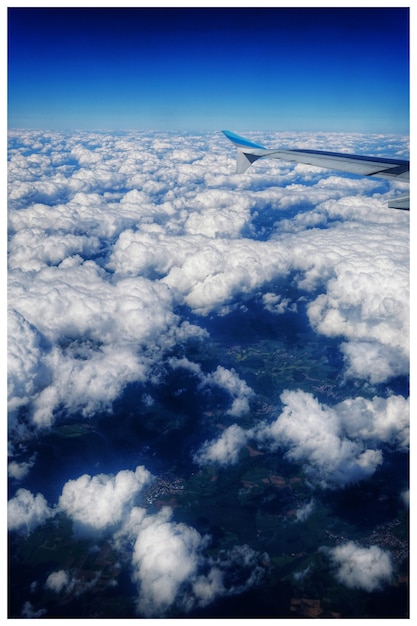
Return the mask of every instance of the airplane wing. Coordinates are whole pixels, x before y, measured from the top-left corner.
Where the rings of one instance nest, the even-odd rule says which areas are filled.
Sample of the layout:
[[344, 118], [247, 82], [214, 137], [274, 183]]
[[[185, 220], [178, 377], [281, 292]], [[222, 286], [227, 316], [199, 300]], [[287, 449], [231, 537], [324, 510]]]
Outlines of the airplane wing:
[[[237, 174], [244, 173], [253, 162], [262, 157], [266, 157], [301, 163], [367, 176], [372, 176], [391, 179], [395, 178], [402, 181], [409, 181], [409, 161], [351, 154], [312, 150], [290, 149], [267, 149], [230, 131], [224, 130], [224, 134], [237, 148]], [[409, 195], [392, 199], [387, 205], [391, 208], [409, 210]]]

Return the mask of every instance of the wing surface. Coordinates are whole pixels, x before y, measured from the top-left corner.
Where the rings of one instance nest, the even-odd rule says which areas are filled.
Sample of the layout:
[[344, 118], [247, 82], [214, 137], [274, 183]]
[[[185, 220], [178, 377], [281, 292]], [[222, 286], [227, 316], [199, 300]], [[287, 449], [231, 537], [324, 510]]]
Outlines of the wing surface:
[[[390, 179], [397, 179], [409, 182], [409, 161], [403, 160], [324, 151], [292, 149], [279, 149], [271, 150], [229, 131], [222, 131], [225, 135], [237, 148], [237, 173], [242, 173], [257, 159], [264, 157], [279, 159], [286, 161], [295, 162], [366, 176], [372, 176]], [[389, 206], [395, 208], [409, 209], [409, 195], [390, 201]]]

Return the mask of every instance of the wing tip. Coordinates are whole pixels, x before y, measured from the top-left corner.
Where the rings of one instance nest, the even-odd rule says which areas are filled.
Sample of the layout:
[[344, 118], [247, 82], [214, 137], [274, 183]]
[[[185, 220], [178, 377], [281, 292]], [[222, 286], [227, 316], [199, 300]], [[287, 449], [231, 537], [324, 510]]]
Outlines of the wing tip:
[[260, 149], [265, 149], [264, 147], [241, 136], [229, 130], [222, 130], [222, 133], [237, 147], [243, 149], [243, 148]]

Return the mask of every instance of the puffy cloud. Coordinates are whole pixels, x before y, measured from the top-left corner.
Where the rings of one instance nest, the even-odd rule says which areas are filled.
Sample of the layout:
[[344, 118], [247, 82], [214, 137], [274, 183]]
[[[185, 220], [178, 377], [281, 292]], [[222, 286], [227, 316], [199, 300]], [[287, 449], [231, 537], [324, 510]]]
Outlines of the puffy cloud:
[[74, 585], [74, 581], [68, 572], [64, 570], [58, 570], [60, 571], [53, 572], [49, 575], [45, 583], [45, 588], [53, 591], [59, 593], [64, 590], [69, 593], [73, 589]]
[[89, 533], [113, 528], [122, 521], [123, 517], [127, 512], [136, 496], [150, 479], [150, 473], [142, 466], [138, 466], [135, 471], [123, 470], [112, 476], [101, 474], [92, 477], [86, 474], [75, 480], [68, 481], [64, 486], [58, 504], [60, 510], [65, 512], [73, 521], [75, 530], [80, 533]]
[[[105, 530], [111, 533], [114, 548], [130, 559], [132, 580], [137, 584], [137, 610], [140, 615], [148, 617], [163, 616], [175, 606], [187, 612], [198, 606], [205, 606], [220, 596], [238, 594], [258, 584], [264, 575], [268, 560], [267, 555], [258, 553], [247, 545], [235, 546], [229, 550], [222, 550], [212, 557], [207, 551], [210, 541], [210, 536], [203, 536], [192, 526], [174, 521], [172, 508], [164, 507], [157, 514], [151, 515], [144, 509], [134, 505], [136, 496], [150, 479], [150, 473], [142, 466], [138, 466], [135, 471], [123, 470], [114, 476], [101, 474], [94, 476], [84, 475], [65, 484], [56, 509], [66, 514], [73, 522], [75, 531], [83, 536]], [[15, 530], [24, 530], [29, 533], [36, 526], [53, 514], [42, 494], [35, 496], [21, 488], [9, 503], [9, 528]], [[45, 589], [58, 593], [79, 595], [92, 589], [97, 582], [98, 576], [87, 583], [70, 571], [62, 569], [49, 573], [44, 585]]]
[[291, 303], [291, 300], [288, 298], [283, 298], [281, 295], [268, 292], [262, 296], [262, 300], [264, 304], [266, 310], [276, 314], [280, 314], [284, 313], [288, 310], [296, 311], [297, 307], [296, 303]]
[[50, 426], [54, 419], [54, 411], [60, 405], [66, 407], [70, 412], [81, 409], [84, 416], [88, 416], [101, 409], [109, 409], [113, 400], [117, 397], [126, 384], [131, 381], [144, 379], [144, 365], [130, 350], [123, 347], [104, 348], [97, 351], [82, 345], [73, 347], [78, 352], [86, 354], [90, 358], [82, 358], [82, 356], [64, 354], [58, 349], [52, 350], [47, 357], [46, 362], [53, 373], [53, 381], [33, 398], [33, 411], [32, 420], [38, 426]]
[[[195, 335], [204, 329], [182, 324], [174, 309], [185, 304], [198, 315], [228, 312], [242, 298], [251, 296], [276, 279], [295, 273], [299, 288], [308, 292], [310, 321], [318, 333], [341, 338], [348, 375], [382, 382], [408, 370], [408, 217], [386, 209], [384, 194], [389, 193], [389, 183], [342, 177], [311, 168], [272, 161], [257, 164], [242, 177], [231, 174], [233, 158], [222, 137], [189, 136], [178, 139], [174, 152], [170, 133], [44, 133], [33, 131], [10, 131], [9, 218], [11, 236], [9, 246], [9, 303], [14, 312], [10, 349], [10, 408], [28, 406], [36, 425], [49, 426], [59, 405], [71, 411], [83, 409], [85, 414], [109, 406], [128, 382], [146, 377], [145, 352], [155, 360], [163, 357], [164, 348], [185, 340], [185, 331]], [[261, 138], [272, 144], [342, 148], [381, 149], [381, 137], [275, 134]], [[287, 297], [269, 291], [262, 296], [266, 308], [277, 313], [295, 309]], [[407, 148], [405, 141], [392, 139], [388, 150], [403, 155]], [[72, 351], [62, 349], [75, 341], [84, 346], [75, 363]], [[125, 366], [117, 362], [116, 353], [122, 349]]]
[[[312, 325], [319, 333], [329, 336], [341, 336], [349, 341], [342, 346], [348, 361], [350, 375], [371, 378], [371, 382], [385, 382], [389, 377], [406, 373], [408, 369], [409, 345], [409, 285], [408, 262], [408, 231], [403, 228], [402, 220], [389, 226], [375, 224], [367, 234], [348, 225], [334, 230], [340, 245], [332, 251], [331, 274], [325, 268], [323, 276], [328, 276], [325, 293], [321, 294], [308, 305], [308, 314]], [[302, 284], [310, 289], [311, 280], [318, 280], [323, 259], [318, 265], [313, 256], [313, 267], [307, 271]], [[340, 238], [344, 232], [346, 238], [344, 243]], [[355, 232], [358, 236], [356, 243], [354, 237]], [[380, 365], [371, 365], [371, 360]], [[369, 349], [368, 357], [364, 354]]]
[[21, 488], [17, 490], [16, 494], [8, 503], [8, 526], [9, 530], [22, 532], [29, 534], [33, 529], [42, 524], [49, 518], [54, 515], [54, 511], [49, 507], [47, 502], [43, 495], [39, 493], [34, 495], [27, 489]]
[[255, 203], [250, 197], [245, 198], [241, 197], [237, 198], [233, 192], [214, 189], [210, 189], [197, 194], [191, 204], [191, 208], [195, 209], [186, 220], [184, 228], [187, 233], [194, 234], [201, 234], [210, 237], [215, 237], [219, 236], [228, 237], [235, 237], [239, 236], [242, 229], [250, 220], [249, 207]]
[[302, 462], [314, 480], [324, 486], [342, 486], [349, 483], [359, 481], [373, 474], [382, 461], [382, 451], [372, 448], [367, 448], [362, 441], [347, 436], [341, 418], [336, 409], [321, 405], [311, 394], [299, 391], [285, 391], [280, 397], [285, 406], [281, 414], [274, 422], [260, 426], [258, 433], [259, 440], [268, 440], [273, 448], [282, 447], [287, 448], [286, 456], [297, 462]]
[[235, 370], [229, 370], [219, 365], [213, 373], [207, 376], [207, 382], [213, 382], [228, 391], [233, 398], [234, 398], [232, 406], [228, 411], [228, 414], [238, 418], [240, 416], [249, 410], [249, 400], [254, 394], [253, 390], [241, 379], [240, 379]]
[[212, 238], [201, 235], [168, 235], [160, 228], [153, 227], [136, 232], [130, 231], [123, 232], [115, 246], [110, 265], [118, 273], [141, 273], [147, 275], [162, 275], [161, 282], [168, 286], [178, 302], [187, 304], [199, 314], [205, 315], [212, 311], [224, 311], [236, 295], [250, 293], [258, 286], [287, 271], [288, 265], [284, 251], [274, 243], [242, 239]]
[[[194, 456], [194, 461], [199, 464], [214, 463], [225, 465], [237, 463], [241, 449], [250, 438], [270, 450], [285, 449], [288, 458], [302, 463], [312, 479], [323, 487], [338, 487], [370, 477], [383, 461], [383, 445], [387, 444], [396, 450], [407, 450], [409, 443], [409, 401], [401, 396], [375, 397], [371, 400], [362, 397], [350, 398], [331, 407], [320, 403], [311, 393], [287, 390], [280, 394], [284, 407], [279, 417], [270, 423], [260, 423], [256, 428], [245, 430], [235, 424], [225, 429], [217, 440], [205, 442]], [[312, 501], [300, 515], [308, 514], [313, 505]]]
[[[71, 412], [82, 408], [85, 416], [104, 407], [109, 407], [129, 381], [144, 380], [146, 369], [154, 363], [144, 355], [154, 345], [151, 359], [177, 342], [201, 335], [200, 329], [187, 322], [180, 324], [179, 318], [173, 313], [171, 296], [164, 285], [142, 278], [124, 278], [112, 286], [105, 274], [93, 261], [82, 262], [80, 258], [70, 257], [57, 267], [47, 267], [39, 271], [35, 280], [28, 274], [10, 280], [10, 293], [16, 309], [12, 315], [10, 353], [9, 401], [12, 408], [30, 402], [34, 423], [40, 426], [49, 426], [55, 418], [53, 414], [58, 405], [64, 406]], [[46, 345], [42, 350], [41, 341]]]
[[73, 573], [65, 570], [59, 570], [51, 573], [47, 578], [44, 585], [45, 589], [55, 592], [57, 594], [63, 593], [64, 594], [72, 594], [77, 597], [91, 590], [95, 585], [100, 575], [98, 574], [88, 582], [82, 579], [78, 579]]
[[187, 370], [197, 377], [200, 382], [199, 384], [201, 388], [214, 385], [223, 389], [233, 398], [232, 405], [226, 414], [236, 417], [240, 417], [249, 411], [249, 401], [254, 395], [254, 391], [249, 387], [245, 381], [241, 379], [233, 368], [229, 370], [220, 365], [216, 369], [215, 371], [207, 374], [203, 373], [201, 366], [197, 363], [192, 362], [188, 359], [184, 357], [182, 358], [170, 358], [168, 362], [173, 369], [182, 368]]
[[[243, 176], [234, 175], [234, 155], [224, 138], [193, 135], [173, 138], [169, 133], [115, 133], [11, 131], [9, 171], [9, 406], [12, 437], [22, 437], [28, 419], [34, 427], [49, 427], [60, 413], [90, 415], [108, 409], [130, 382], [151, 383], [155, 388], [142, 390], [145, 405], [157, 397], [158, 374], [165, 359], [171, 367], [186, 367], [202, 390], [217, 386], [230, 394], [229, 416], [240, 417], [248, 410], [253, 392], [238, 372], [215, 363], [209, 373], [175, 347], [206, 335], [206, 318], [227, 313], [247, 298], [257, 298], [267, 311], [277, 314], [306, 311], [317, 336], [337, 338], [348, 376], [377, 384], [408, 372], [408, 214], [386, 209], [387, 198], [402, 190], [401, 184], [339, 176], [307, 166], [272, 161], [258, 162]], [[112, 532], [115, 546], [123, 544], [138, 590], [138, 606], [144, 615], [158, 616], [178, 606], [183, 612], [257, 584], [263, 570], [257, 553], [244, 545], [209, 557], [208, 540], [189, 525], [176, 523], [167, 509], [154, 516], [135, 505], [148, 473], [139, 469], [110, 475], [86, 475], [65, 483], [58, 508], [73, 520], [76, 531]], [[332, 407], [320, 404], [312, 395], [287, 391], [281, 396], [284, 407], [278, 419], [251, 432], [233, 424], [215, 441], [205, 443], [194, 458], [200, 463], [235, 463], [249, 436], [270, 451], [281, 447], [323, 486], [341, 486], [372, 475], [381, 462], [384, 445], [404, 450], [408, 444], [408, 402], [400, 397], [351, 398]], [[383, 153], [384, 149], [401, 158], [407, 151], [406, 139], [391, 138], [389, 147], [379, 136], [276, 133], [252, 138], [269, 145]], [[29, 532], [53, 514], [44, 497], [22, 489], [9, 503], [10, 528]], [[74, 581], [71, 573], [61, 569], [48, 577], [48, 589], [69, 590]], [[10, 462], [9, 474], [20, 481], [30, 469], [30, 459]], [[311, 501], [297, 511], [301, 522], [314, 506]], [[292, 298], [277, 285], [291, 283]], [[26, 616], [38, 616], [27, 602]]]
[[202, 446], [199, 451], [194, 457], [195, 462], [201, 465], [208, 463], [218, 463], [224, 465], [234, 464], [238, 461], [241, 448], [245, 445], [251, 435], [251, 431], [247, 431], [234, 424], [224, 430], [222, 434], [216, 441], [212, 442], [206, 441]]
[[42, 337], [35, 327], [30, 324], [25, 318], [12, 308], [8, 313], [8, 407], [11, 415], [20, 406], [26, 405], [42, 383], [44, 384], [48, 379], [44, 362], [44, 352], [41, 345]]
[[340, 582], [350, 588], [361, 589], [368, 592], [372, 592], [381, 588], [385, 585], [390, 582], [393, 572], [393, 567], [390, 554], [375, 545], [365, 548], [359, 546], [353, 542], [348, 543], [326, 550], [335, 569], [335, 575]]
[[176, 600], [182, 586], [195, 576], [198, 567], [201, 551], [206, 542], [196, 530], [184, 524], [176, 524], [169, 521], [170, 511], [166, 508], [159, 515], [146, 517], [135, 542], [132, 563], [134, 570], [133, 579], [140, 583], [138, 605], [139, 611], [148, 616], [164, 614]]
[[388, 346], [376, 341], [351, 341], [349, 342], [343, 342], [340, 347], [341, 351], [344, 355], [347, 365], [346, 372], [347, 376], [368, 380], [373, 384], [382, 383], [407, 372], [409, 367], [408, 346], [403, 350], [399, 350], [397, 346]]
[[118, 538], [122, 542], [124, 533], [134, 538], [134, 546], [132, 556], [132, 578], [138, 585], [138, 594], [137, 605], [138, 613], [147, 617], [164, 616], [175, 606], [187, 612], [197, 606], [205, 606], [219, 597], [238, 594], [258, 584], [264, 574], [267, 557], [258, 553], [245, 545], [222, 551], [215, 557], [209, 557], [204, 553], [209, 544], [209, 537], [200, 535], [195, 529], [185, 524], [172, 521], [172, 510], [165, 506], [157, 515], [145, 515], [143, 510], [135, 508], [131, 510], [131, 519], [127, 521]]
[[396, 449], [407, 449], [409, 444], [409, 400], [399, 396], [391, 396], [386, 398], [375, 397], [371, 400], [360, 397], [345, 400], [334, 407], [342, 420], [343, 427], [349, 437], [376, 442], [388, 443]]
[[94, 256], [100, 249], [100, 241], [98, 237], [85, 235], [77, 235], [69, 233], [63, 238], [62, 234], [49, 234], [38, 228], [22, 230], [15, 234], [10, 243], [9, 265], [10, 269], [18, 268], [23, 271], [38, 271], [43, 267], [50, 265], [57, 265], [66, 258], [77, 255], [90, 256]]
[[36, 455], [34, 455], [26, 461], [19, 462], [15, 461], [10, 461], [8, 465], [8, 475], [16, 480], [21, 480], [27, 476], [34, 464], [36, 459]]

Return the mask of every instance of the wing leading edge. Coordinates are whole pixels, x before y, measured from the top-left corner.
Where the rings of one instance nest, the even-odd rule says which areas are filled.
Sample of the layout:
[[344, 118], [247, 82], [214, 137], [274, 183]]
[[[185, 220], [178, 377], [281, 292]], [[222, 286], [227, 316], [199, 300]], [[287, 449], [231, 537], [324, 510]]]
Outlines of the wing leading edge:
[[[230, 131], [223, 130], [224, 135], [237, 147], [237, 173], [244, 173], [253, 162], [262, 157], [266, 157], [301, 163], [362, 175], [391, 179], [395, 178], [404, 181], [409, 182], [409, 161], [368, 156], [312, 150], [289, 149], [281, 150], [271, 150], [242, 137]], [[391, 208], [409, 210], [409, 195], [395, 198], [387, 205]]]

